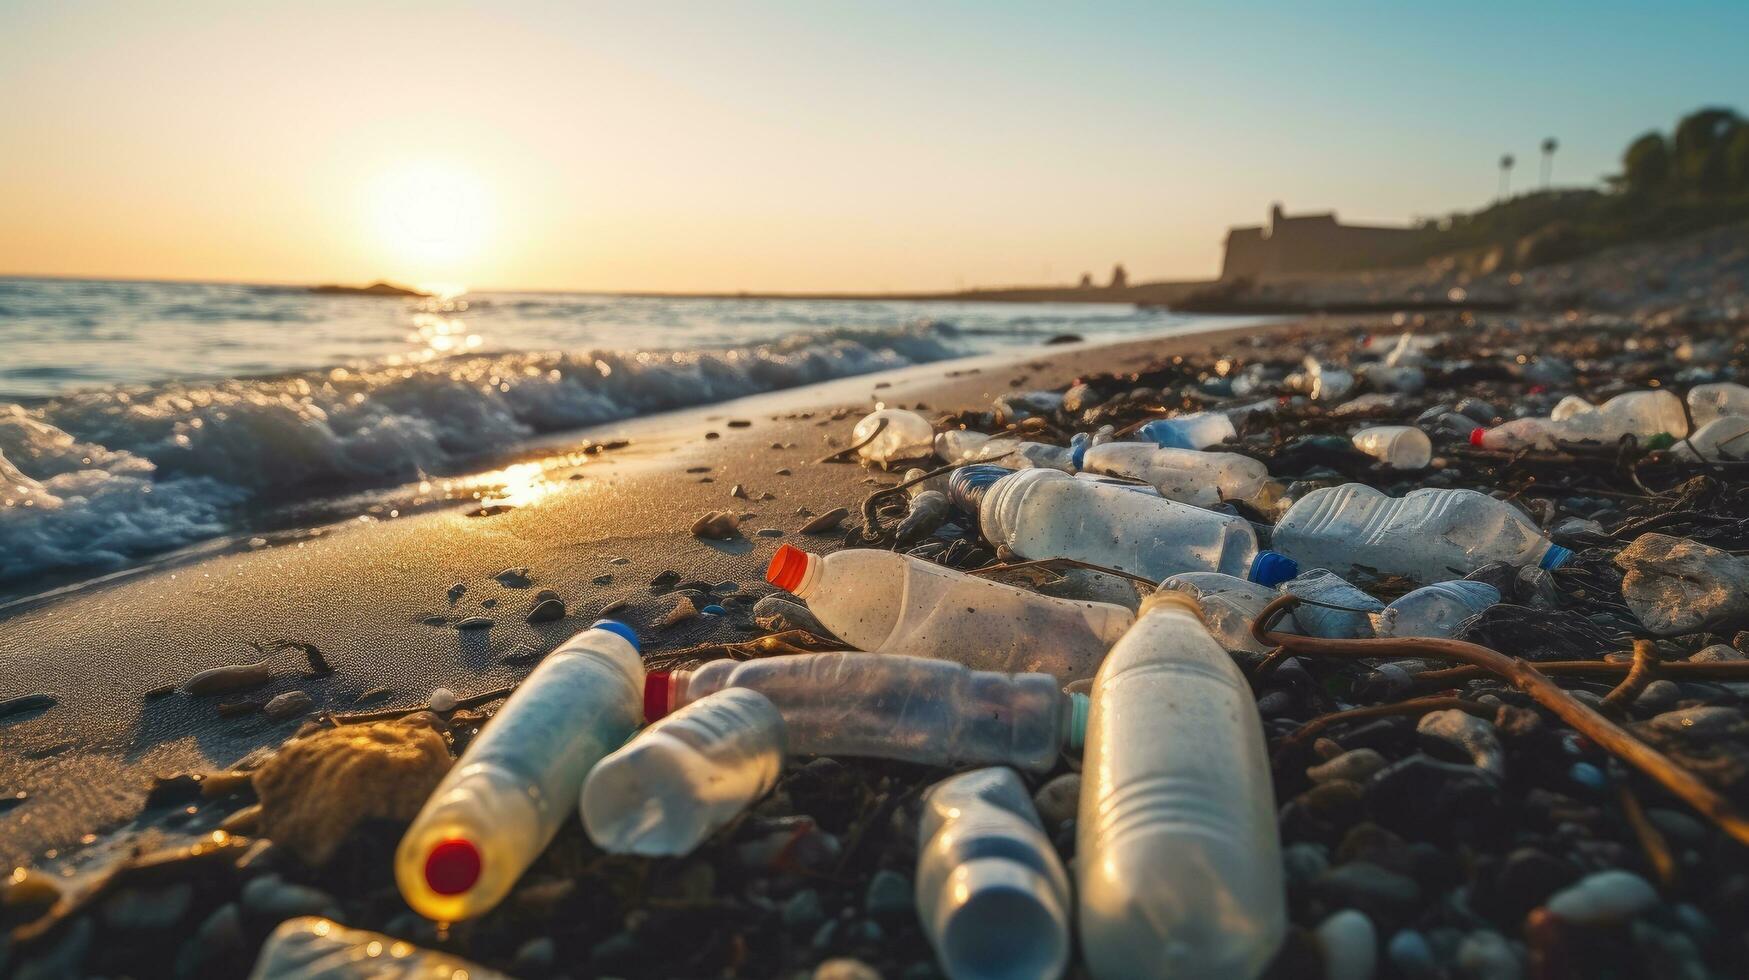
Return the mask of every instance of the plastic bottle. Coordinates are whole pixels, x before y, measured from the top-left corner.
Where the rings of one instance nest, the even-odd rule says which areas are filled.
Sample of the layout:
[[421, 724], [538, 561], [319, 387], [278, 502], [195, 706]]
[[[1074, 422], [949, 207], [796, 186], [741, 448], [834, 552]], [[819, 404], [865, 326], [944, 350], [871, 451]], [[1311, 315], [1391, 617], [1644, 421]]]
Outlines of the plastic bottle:
[[1088, 970], [1095, 978], [1255, 977], [1264, 970], [1284, 937], [1287, 924], [1272, 780], [1254, 695], [1232, 659], [1202, 626], [1194, 600], [1177, 592], [1161, 591], [1145, 600], [1135, 627], [1113, 648], [1094, 682], [1077, 825], [1076, 871], [1081, 941]]
[[1734, 416], [1738, 417], [1749, 416], [1749, 387], [1729, 382], [1720, 382], [1697, 385], [1689, 391], [1686, 399], [1695, 425], [1698, 429], [1722, 417]]
[[1329, 570], [1320, 568], [1305, 572], [1281, 586], [1281, 591], [1308, 600], [1294, 607], [1296, 624], [1305, 635], [1333, 639], [1369, 638], [1375, 635], [1371, 617], [1386, 608], [1383, 603]]
[[1674, 444], [1669, 451], [1678, 458], [1692, 460], [1716, 461], [1749, 459], [1749, 415], [1721, 415], [1701, 425], [1693, 435]]
[[1138, 430], [1138, 435], [1153, 442], [1160, 447], [1199, 450], [1215, 446], [1236, 437], [1237, 431], [1230, 416], [1221, 412], [1197, 412], [1148, 422]]
[[1154, 487], [1166, 498], [1200, 507], [1211, 507], [1227, 499], [1253, 501], [1265, 495], [1265, 489], [1272, 484], [1266, 464], [1240, 454], [1159, 447], [1150, 443], [1113, 442], [1086, 449], [1081, 465], [1083, 470], [1140, 480]]
[[747, 688], [731, 688], [708, 695], [657, 721], [595, 766], [583, 785], [579, 810], [590, 839], [608, 853], [666, 856], [685, 855], [772, 789], [781, 771], [785, 749], [784, 722], [776, 707], [762, 694]]
[[925, 795], [919, 823], [919, 853], [914, 890], [920, 920], [944, 973], [952, 980], [999, 980], [1060, 977], [1067, 966], [1070, 950], [1070, 891], [1068, 877], [1023, 785], [1012, 769], [993, 767], [959, 774], [936, 784]]
[[1431, 463], [1433, 447], [1430, 439], [1421, 429], [1411, 426], [1376, 426], [1363, 429], [1352, 437], [1353, 446], [1394, 469], [1407, 470], [1425, 469]]
[[1156, 581], [1183, 571], [1217, 571], [1272, 585], [1293, 575], [1292, 563], [1259, 548], [1254, 531], [1246, 520], [1170, 500], [1134, 493], [1119, 487], [1080, 480], [1049, 470], [1025, 470], [1003, 477], [985, 492], [978, 512], [982, 534], [989, 543], [1027, 559], [1070, 558], [1137, 574]]
[[858, 449], [859, 456], [865, 460], [885, 464], [893, 461], [928, 456], [933, 449], [934, 429], [928, 420], [914, 412], [900, 409], [881, 409], [866, 416], [857, 423], [852, 432], [852, 444], [858, 444], [869, 438], [884, 421], [885, 427], [874, 438]]
[[[1197, 601], [1206, 628], [1227, 651], [1237, 653], [1266, 653], [1270, 648], [1258, 642], [1252, 634], [1252, 625], [1268, 604], [1280, 596], [1276, 590], [1233, 576], [1215, 572], [1189, 572], [1171, 576], [1161, 583], [1161, 588], [1181, 592]], [[1275, 631], [1291, 633], [1299, 631], [1293, 613], [1289, 611], [1276, 621]]]
[[494, 908], [553, 837], [572, 809], [589, 770], [635, 731], [639, 723], [644, 674], [635, 632], [622, 623], [603, 619], [558, 647], [528, 676], [444, 778], [401, 839], [396, 855], [396, 879], [409, 907], [434, 921], [451, 922], [472, 918]]
[[[467, 980], [512, 980], [506, 975], [445, 952], [422, 948], [390, 935], [351, 928], [327, 918], [307, 914], [282, 921], [262, 943], [249, 976], [250, 980], [435, 980], [440, 977]], [[186, 975], [210, 975], [207, 970], [194, 970]], [[190, 944], [189, 949], [206, 944]]]
[[1467, 620], [1502, 600], [1498, 589], [1484, 582], [1459, 580], [1432, 584], [1414, 590], [1390, 603], [1372, 618], [1374, 632], [1381, 637], [1450, 637]]
[[788, 752], [800, 755], [842, 755], [898, 759], [934, 765], [1005, 764], [1040, 772], [1053, 767], [1063, 746], [1078, 747], [1085, 722], [1085, 698], [1063, 694], [1056, 678], [1040, 673], [1010, 674], [972, 670], [951, 661], [887, 654], [818, 652], [747, 661], [718, 660], [689, 671], [651, 672], [645, 686], [645, 712], [655, 718], [726, 688], [747, 687], [765, 696], [783, 717]]
[[1048, 673], [1064, 682], [1092, 676], [1107, 649], [1134, 622], [1131, 610], [1114, 604], [1055, 598], [959, 572], [913, 556], [875, 549], [848, 549], [820, 557], [786, 545], [778, 549], [767, 570], [767, 581], [804, 599], [823, 625], [856, 649], [951, 660], [979, 670]]
[[1535, 565], [1552, 570], [1572, 556], [1569, 550], [1550, 543], [1528, 516], [1511, 505], [1473, 490], [1424, 488], [1395, 499], [1359, 483], [1316, 489], [1295, 503], [1278, 522], [1271, 543], [1306, 568], [1325, 568], [1356, 582], [1396, 575], [1423, 584], [1459, 578], [1490, 562], [1503, 561], [1515, 566]]
[[1308, 397], [1316, 401], [1330, 402], [1339, 401], [1352, 391], [1354, 384], [1354, 377], [1348, 370], [1326, 365], [1309, 355], [1303, 361], [1303, 372], [1306, 380]]
[[1490, 429], [1475, 429], [1470, 436], [1472, 444], [1489, 449], [1509, 451], [1526, 448], [1554, 449], [1561, 442], [1614, 442], [1628, 435], [1644, 440], [1663, 433], [1679, 439], [1688, 433], [1688, 425], [1682, 402], [1672, 391], [1660, 390], [1624, 393], [1596, 406], [1574, 396], [1563, 399], [1548, 418], [1521, 418]]
[[957, 464], [989, 461], [1013, 469], [1036, 467], [1050, 468], [1070, 472], [1075, 471], [1074, 454], [1069, 448], [1022, 440], [1009, 436], [994, 437], [966, 430], [947, 430], [936, 436], [934, 453], [945, 462]]

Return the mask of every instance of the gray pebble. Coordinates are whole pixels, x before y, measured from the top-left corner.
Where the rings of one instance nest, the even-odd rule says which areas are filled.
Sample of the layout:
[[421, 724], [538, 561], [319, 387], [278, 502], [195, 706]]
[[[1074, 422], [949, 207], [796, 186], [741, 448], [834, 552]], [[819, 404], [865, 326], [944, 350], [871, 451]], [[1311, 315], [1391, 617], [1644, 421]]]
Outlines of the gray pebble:
[[530, 569], [526, 567], [506, 568], [493, 578], [502, 585], [509, 588], [526, 588], [532, 584], [532, 580], [529, 574]]
[[462, 631], [491, 629], [495, 624], [495, 620], [485, 616], [474, 616], [462, 620], [455, 624], [455, 628]]
[[269, 700], [262, 709], [264, 714], [272, 720], [282, 720], [302, 716], [314, 708], [313, 698], [305, 691], [295, 690], [282, 693]]
[[1324, 763], [1307, 768], [1307, 776], [1314, 782], [1325, 782], [1335, 780], [1346, 780], [1362, 782], [1386, 766], [1386, 761], [1380, 753], [1370, 748], [1358, 748], [1341, 754]]
[[129, 888], [121, 890], [104, 901], [101, 910], [101, 916], [105, 924], [111, 928], [126, 931], [152, 931], [168, 929], [180, 922], [191, 906], [194, 897], [192, 882], [181, 881], [157, 888]]
[[1372, 920], [1363, 913], [1354, 909], [1346, 909], [1334, 913], [1317, 926], [1315, 932], [1323, 956], [1325, 980], [1372, 980], [1377, 967], [1377, 933]]
[[1477, 930], [1464, 937], [1457, 949], [1457, 963], [1460, 975], [1471, 980], [1518, 980], [1524, 974], [1519, 957], [1501, 934], [1492, 930]]
[[783, 905], [781, 916], [784, 925], [793, 931], [801, 932], [816, 929], [825, 918], [825, 910], [819, 892], [814, 889], [803, 889], [798, 891]]
[[1592, 874], [1550, 897], [1545, 904], [1550, 913], [1566, 921], [1586, 925], [1600, 925], [1625, 921], [1657, 905], [1659, 900], [1656, 890], [1643, 878], [1626, 870], [1613, 869]]
[[562, 600], [555, 598], [545, 598], [535, 604], [526, 617], [528, 623], [535, 624], [557, 621], [566, 615], [566, 606]]
[[900, 873], [887, 869], [881, 869], [871, 878], [864, 895], [864, 912], [871, 917], [879, 919], [895, 919], [910, 915], [914, 907], [913, 891], [910, 880]]
[[276, 874], [268, 874], [249, 881], [241, 890], [242, 908], [251, 915], [269, 922], [277, 922], [303, 915], [319, 915], [335, 919], [341, 918], [338, 907], [333, 897], [319, 889], [287, 882]]
[[1436, 757], [1443, 757], [1454, 761], [1465, 760], [1498, 777], [1504, 777], [1505, 757], [1492, 723], [1458, 709], [1429, 712], [1420, 719], [1417, 730], [1423, 750]]
[[1721, 735], [1745, 725], [1744, 715], [1737, 708], [1718, 706], [1688, 708], [1662, 713], [1651, 719], [1649, 723], [1654, 727], [1667, 732], [1707, 736]]
[[1078, 810], [1081, 788], [1081, 774], [1072, 772], [1059, 776], [1045, 783], [1034, 795], [1033, 799], [1035, 807], [1047, 830], [1054, 834], [1066, 821], [1074, 818]]

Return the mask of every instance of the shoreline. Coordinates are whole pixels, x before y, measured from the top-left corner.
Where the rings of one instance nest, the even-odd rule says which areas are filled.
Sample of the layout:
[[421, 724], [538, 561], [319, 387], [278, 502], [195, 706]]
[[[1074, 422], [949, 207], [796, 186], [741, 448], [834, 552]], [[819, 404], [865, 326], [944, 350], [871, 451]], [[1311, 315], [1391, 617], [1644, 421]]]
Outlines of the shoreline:
[[[849, 425], [876, 401], [941, 410], [984, 406], [1008, 391], [1061, 386], [1086, 373], [1133, 370], [1162, 357], [1214, 349], [1240, 338], [1329, 330], [1352, 321], [1271, 322], [1107, 344], [1090, 342], [906, 367], [635, 419], [558, 436], [538, 447], [550, 458], [587, 441], [630, 438], [631, 445], [557, 467], [523, 491], [531, 502], [494, 516], [468, 517], [466, 505], [434, 509], [390, 520], [352, 518], [269, 543], [121, 573], [0, 608], [0, 698], [42, 692], [60, 699], [47, 711], [6, 719], [0, 757], [0, 789], [29, 796], [0, 816], [5, 861], [28, 864], [77, 845], [85, 835], [153, 838], [167, 832], [151, 820], [129, 826], [157, 775], [226, 768], [255, 748], [276, 744], [296, 729], [296, 721], [219, 718], [210, 703], [177, 695], [144, 696], [208, 667], [259, 659], [251, 644], [287, 639], [316, 644], [336, 666], [336, 675], [314, 685], [300, 683], [293, 655], [276, 658], [276, 681], [261, 694], [306, 687], [320, 710], [355, 711], [364, 692], [387, 687], [392, 693], [367, 703], [372, 710], [416, 705], [440, 685], [465, 696], [515, 681], [528, 667], [503, 660], [523, 648], [549, 650], [618, 599], [628, 603], [615, 614], [646, 630], [672, 607], [646, 585], [664, 570], [764, 593], [763, 564], [781, 542], [830, 545], [833, 535], [798, 538], [801, 506], [817, 514], [838, 506], [856, 507], [881, 471], [812, 464], [846, 442]], [[746, 536], [728, 544], [695, 539], [689, 527], [707, 509], [741, 508]], [[560, 591], [570, 615], [539, 626], [523, 622], [528, 599], [543, 587]], [[647, 654], [702, 641], [712, 626], [696, 620], [653, 634]], [[504, 588], [492, 576], [516, 566], [531, 568], [532, 589]], [[490, 613], [498, 625], [479, 633], [453, 629], [454, 619]], [[452, 606], [445, 595], [456, 582], [468, 591]], [[730, 497], [736, 485], [746, 486], [750, 501]]]

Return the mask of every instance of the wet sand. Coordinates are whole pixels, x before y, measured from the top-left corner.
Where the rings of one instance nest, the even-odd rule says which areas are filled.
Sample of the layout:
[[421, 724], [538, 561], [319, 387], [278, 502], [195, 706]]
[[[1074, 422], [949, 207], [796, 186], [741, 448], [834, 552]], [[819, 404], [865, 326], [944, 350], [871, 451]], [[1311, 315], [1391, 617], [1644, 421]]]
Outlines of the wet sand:
[[[848, 442], [851, 426], [874, 402], [935, 410], [982, 407], [1009, 390], [1062, 386], [1084, 372], [1132, 370], [1168, 354], [1214, 351], [1241, 334], [1325, 329], [1355, 322], [1341, 318], [1250, 327], [1101, 346], [1081, 344], [922, 366], [776, 393], [574, 433], [554, 446], [555, 462], [521, 492], [521, 505], [490, 516], [469, 516], [468, 505], [385, 520], [356, 520], [258, 548], [170, 565], [0, 609], [0, 700], [41, 691], [59, 699], [55, 706], [0, 720], [0, 796], [29, 795], [0, 815], [0, 860], [15, 863], [96, 862], [106, 850], [176, 831], [179, 813], [133, 821], [156, 776], [228, 767], [253, 749], [278, 744], [301, 720], [219, 716], [217, 703], [303, 689], [321, 710], [339, 713], [421, 704], [439, 686], [465, 697], [515, 682], [544, 653], [622, 600], [614, 614], [641, 630], [647, 655], [711, 639], [740, 639], [725, 616], [656, 627], [676, 599], [652, 594], [650, 583], [662, 572], [764, 595], [764, 565], [782, 542], [820, 550], [839, 546], [843, 533], [799, 536], [806, 515], [856, 505], [888, 476], [856, 466], [815, 462]], [[147, 697], [208, 667], [260, 660], [252, 644], [278, 640], [317, 645], [336, 670], [330, 677], [307, 678], [308, 661], [297, 651], [271, 653], [273, 683], [245, 695], [193, 698], [178, 691]], [[708, 543], [688, 533], [698, 516], [722, 508], [744, 514], [742, 539]], [[555, 589], [569, 606], [565, 619], [533, 626], [524, 620], [537, 591]], [[571, 463], [560, 449], [622, 437], [631, 444]], [[530, 569], [527, 587], [506, 587], [493, 576], [517, 566]], [[480, 614], [496, 620], [489, 630], [458, 630], [453, 623]], [[361, 704], [361, 696], [379, 687], [390, 691]], [[466, 590], [453, 604], [448, 593], [457, 582]], [[95, 834], [105, 846], [80, 848]], [[730, 496], [740, 484], [751, 499]]]

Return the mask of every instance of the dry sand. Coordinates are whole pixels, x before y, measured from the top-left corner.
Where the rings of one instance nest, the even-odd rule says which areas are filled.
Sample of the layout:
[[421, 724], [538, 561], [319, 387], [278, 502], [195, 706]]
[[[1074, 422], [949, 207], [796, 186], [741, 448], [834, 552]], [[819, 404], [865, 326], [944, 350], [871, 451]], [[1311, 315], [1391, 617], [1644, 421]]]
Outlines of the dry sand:
[[[371, 709], [420, 704], [438, 686], [465, 696], [515, 682], [531, 668], [502, 662], [513, 651], [544, 653], [623, 598], [615, 615], [641, 630], [647, 654], [723, 636], [724, 621], [706, 617], [665, 629], [654, 627], [676, 600], [651, 594], [650, 583], [662, 571], [764, 593], [763, 568], [781, 542], [830, 549], [842, 535], [798, 536], [801, 509], [855, 508], [880, 472], [814, 462], [845, 443], [854, 420], [875, 402], [940, 410], [988, 406], [994, 396], [1017, 389], [1063, 386], [1082, 373], [1135, 369], [1164, 355], [1208, 351], [1245, 332], [1319, 329], [1351, 320], [1275, 324], [1104, 346], [1083, 344], [915, 367], [630, 422], [572, 435], [566, 443], [629, 437], [632, 444], [550, 472], [525, 505], [493, 516], [471, 517], [464, 506], [369, 523], [357, 520], [268, 546], [163, 567], [0, 609], [0, 699], [44, 691], [60, 699], [51, 709], [0, 721], [0, 795], [29, 794], [0, 817], [0, 861], [51, 863], [100, 834], [110, 848], [175, 831], [176, 817], [132, 822], [156, 776], [227, 767], [256, 747], [279, 743], [299, 721], [218, 717], [215, 698], [146, 694], [211, 666], [259, 659], [249, 644], [288, 639], [318, 645], [337, 670], [331, 677], [307, 679], [305, 658], [294, 651], [274, 654], [275, 680], [250, 698], [304, 689], [320, 710], [357, 711], [360, 695], [380, 686], [393, 692], [369, 703]], [[742, 540], [712, 544], [688, 532], [701, 513], [718, 508], [750, 513]], [[570, 615], [542, 626], [524, 622], [535, 593], [545, 587], [565, 597]], [[512, 589], [493, 580], [502, 569], [528, 567], [532, 586]], [[477, 614], [497, 620], [490, 630], [458, 631], [450, 622]], [[447, 594], [455, 582], [467, 590], [453, 606]], [[102, 847], [82, 850], [80, 860], [97, 860]], [[730, 496], [740, 483], [753, 499]]]

